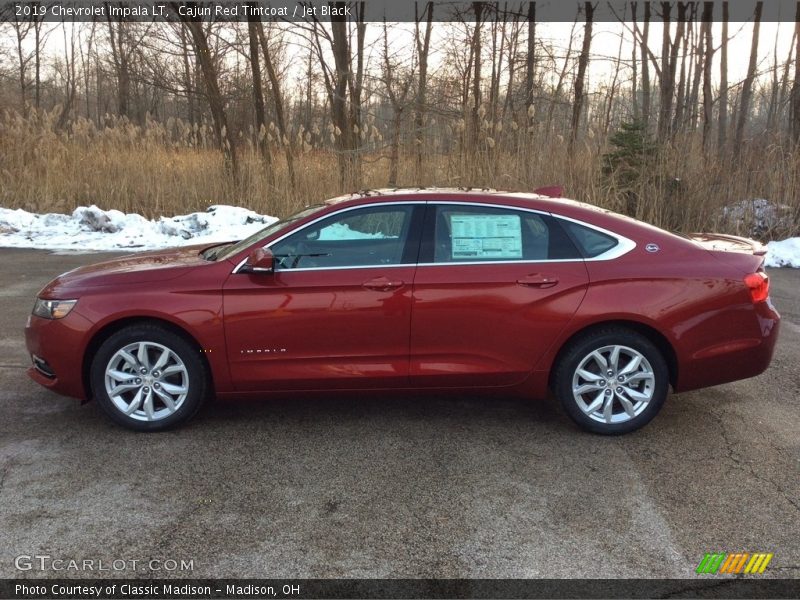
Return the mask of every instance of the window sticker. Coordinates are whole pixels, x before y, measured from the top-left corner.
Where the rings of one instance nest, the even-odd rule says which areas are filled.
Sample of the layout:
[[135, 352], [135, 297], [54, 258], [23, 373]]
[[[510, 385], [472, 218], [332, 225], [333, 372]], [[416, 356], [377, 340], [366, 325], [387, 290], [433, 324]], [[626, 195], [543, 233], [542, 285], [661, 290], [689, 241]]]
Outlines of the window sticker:
[[451, 215], [450, 219], [452, 242], [452, 259], [499, 259], [522, 258], [522, 243], [521, 220], [519, 215]]

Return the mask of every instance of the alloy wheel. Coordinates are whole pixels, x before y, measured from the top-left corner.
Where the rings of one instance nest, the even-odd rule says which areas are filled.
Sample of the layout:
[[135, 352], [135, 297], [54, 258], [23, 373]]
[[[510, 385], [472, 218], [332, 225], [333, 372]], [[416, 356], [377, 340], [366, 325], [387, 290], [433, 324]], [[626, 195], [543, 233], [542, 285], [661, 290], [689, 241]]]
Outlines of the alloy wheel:
[[138, 421], [158, 421], [166, 418], [175, 413], [185, 401], [189, 390], [189, 376], [187, 367], [175, 351], [159, 343], [147, 341], [141, 341], [128, 344], [114, 353], [108, 362], [105, 371], [105, 389], [114, 406], [123, 414]]
[[647, 408], [655, 393], [655, 375], [651, 364], [641, 352], [627, 346], [617, 345], [607, 345], [592, 351], [581, 360], [574, 372], [572, 380], [572, 393], [575, 401], [582, 412], [592, 420], [608, 424], [623, 423], [635, 418]]

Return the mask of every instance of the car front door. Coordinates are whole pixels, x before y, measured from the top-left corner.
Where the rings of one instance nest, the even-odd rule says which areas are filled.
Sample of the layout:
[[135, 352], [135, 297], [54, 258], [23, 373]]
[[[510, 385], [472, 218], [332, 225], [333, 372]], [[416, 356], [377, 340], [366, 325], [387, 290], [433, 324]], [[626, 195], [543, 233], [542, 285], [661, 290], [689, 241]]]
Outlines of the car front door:
[[420, 259], [414, 282], [414, 299], [411, 330], [411, 383], [416, 386], [509, 385], [522, 382], [576, 311], [586, 292], [588, 276], [583, 260], [568, 236], [554, 218], [545, 213], [470, 203], [429, 203], [426, 215]]
[[408, 384], [411, 296], [424, 204], [400, 203], [348, 208], [311, 223], [269, 246], [275, 257], [274, 273], [234, 273], [227, 280], [224, 290], [225, 328], [231, 376], [238, 391], [295, 389], [341, 389]]

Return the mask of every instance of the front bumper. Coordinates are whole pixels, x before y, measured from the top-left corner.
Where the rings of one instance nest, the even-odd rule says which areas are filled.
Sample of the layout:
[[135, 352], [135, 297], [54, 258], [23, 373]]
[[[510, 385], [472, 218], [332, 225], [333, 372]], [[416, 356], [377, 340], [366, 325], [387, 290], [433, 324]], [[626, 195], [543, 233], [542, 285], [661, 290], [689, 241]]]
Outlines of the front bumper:
[[33, 364], [27, 371], [30, 378], [37, 383], [56, 393], [85, 400], [87, 395], [83, 380], [83, 359], [91, 323], [74, 310], [66, 318], [55, 320], [51, 320], [31, 315], [25, 329], [26, 346]]

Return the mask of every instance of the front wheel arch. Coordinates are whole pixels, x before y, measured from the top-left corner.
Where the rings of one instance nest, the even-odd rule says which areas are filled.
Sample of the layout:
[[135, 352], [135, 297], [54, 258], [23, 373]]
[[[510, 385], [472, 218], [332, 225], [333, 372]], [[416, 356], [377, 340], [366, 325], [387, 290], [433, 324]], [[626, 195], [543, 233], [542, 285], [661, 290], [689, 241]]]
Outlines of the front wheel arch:
[[91, 365], [98, 350], [103, 343], [116, 332], [133, 325], [148, 324], [158, 325], [169, 330], [197, 348], [204, 365], [208, 380], [209, 389], [214, 391], [213, 372], [205, 354], [201, 350], [202, 346], [197, 341], [189, 332], [169, 320], [149, 317], [129, 317], [116, 320], [106, 324], [94, 334], [87, 345], [82, 362], [82, 383], [85, 397], [87, 401], [92, 399], [92, 390], [90, 379]]
[[637, 321], [625, 320], [609, 320], [591, 324], [575, 332], [562, 343], [551, 365], [548, 382], [548, 386], [553, 390], [553, 379], [556, 367], [560, 362], [565, 352], [579, 339], [602, 329], [613, 328], [619, 328], [628, 329], [644, 336], [657, 347], [666, 361], [669, 375], [669, 382], [674, 390], [678, 380], [678, 363], [676, 353], [671, 343], [661, 332], [649, 325]]

